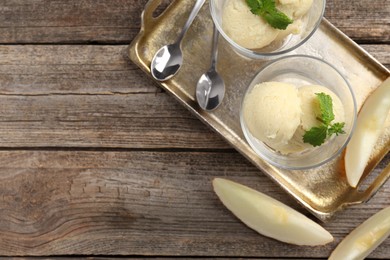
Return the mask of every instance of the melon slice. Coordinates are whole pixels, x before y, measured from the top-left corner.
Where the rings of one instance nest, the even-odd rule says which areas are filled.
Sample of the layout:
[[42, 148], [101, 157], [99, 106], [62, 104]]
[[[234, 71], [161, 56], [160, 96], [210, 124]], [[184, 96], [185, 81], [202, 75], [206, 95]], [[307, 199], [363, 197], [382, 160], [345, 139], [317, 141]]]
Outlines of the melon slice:
[[224, 205], [237, 217], [245, 224], [259, 233], [265, 236], [284, 242], [292, 244], [314, 246], [326, 244], [333, 241], [333, 236], [321, 226], [300, 213], [278, 201], [264, 194], [237, 183], [225, 179], [217, 178], [213, 180], [214, 190]]
[[386, 119], [390, 110], [390, 78], [389, 78], [381, 84], [368, 98], [365, 102], [358, 116], [356, 128], [348, 145], [347, 146], [345, 156], [345, 166], [347, 178], [349, 185], [353, 187], [357, 186], [367, 165], [375, 145], [385, 125]]
[[350, 233], [336, 248], [330, 256], [329, 260], [338, 260], [342, 259], [346, 260], [351, 259], [363, 259], [369, 255], [373, 251], [390, 235], [390, 207], [389, 207], [382, 210], [367, 220]]

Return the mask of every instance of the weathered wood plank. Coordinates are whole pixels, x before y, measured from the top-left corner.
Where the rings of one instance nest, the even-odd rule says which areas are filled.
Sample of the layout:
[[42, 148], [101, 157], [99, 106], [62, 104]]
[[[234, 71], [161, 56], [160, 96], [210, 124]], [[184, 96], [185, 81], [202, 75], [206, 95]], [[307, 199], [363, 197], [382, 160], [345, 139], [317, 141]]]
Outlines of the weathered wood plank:
[[359, 45], [362, 47], [372, 55], [380, 62], [384, 65], [389, 69], [390, 69], [390, 44], [376, 45], [372, 44], [361, 44], [363, 45]]
[[103, 42], [108, 43], [129, 42], [138, 33], [140, 26], [140, 15], [147, 0], [79, 0], [63, 1], [41, 0], [28, 1], [20, 0], [12, 0], [3, 2], [0, 11], [0, 38], [1, 43], [48, 43], [59, 42], [63, 43], [86, 42]]
[[[128, 59], [126, 51], [128, 45], [110, 46], [72, 45], [53, 45], [49, 46], [33, 45], [9, 46], [0, 45], [0, 95], [10, 94], [15, 95], [68, 94], [89, 95], [96, 94], [100, 95], [109, 94], [156, 93], [162, 91], [146, 74], [141, 71]], [[390, 45], [361, 45], [381, 62], [390, 68]]]
[[[210, 181], [215, 177], [224, 177], [246, 184], [304, 212], [297, 204], [269, 179], [236, 153], [219, 153], [136, 152], [50, 151], [0, 151], [0, 255], [66, 255], [70, 254], [85, 255], [101, 254], [105, 255], [124, 254], [128, 255], [193, 256], [288, 257], [305, 258], [327, 257], [336, 244], [357, 225], [380, 209], [389, 205], [390, 183], [386, 184], [368, 204], [353, 207], [339, 214], [333, 222], [323, 225], [335, 236], [336, 241], [327, 246], [310, 248], [287, 245], [259, 235], [244, 226], [223, 207], [212, 191]], [[386, 240], [384, 244], [373, 253], [371, 257], [390, 258], [390, 240]]]
[[123, 45], [119, 46], [89, 46], [91, 45], [39, 46], [24, 45], [18, 46], [3, 46], [0, 46], [0, 94], [27, 94], [31, 95], [44, 94], [63, 94], [67, 93], [88, 94], [137, 93], [149, 92], [153, 93], [161, 90], [156, 88], [154, 83], [129, 60], [126, 50], [127, 46]]
[[328, 0], [325, 16], [327, 18], [337, 27], [354, 40], [365, 42], [379, 42], [390, 43], [390, 0], [376, 0], [372, 1], [366, 0], [351, 1], [335, 0]]
[[[42, 0], [27, 1], [23, 0], [10, 0], [3, 1], [0, 11], [0, 43], [76, 43], [87, 42], [116, 43], [129, 43], [139, 31], [140, 23], [140, 14], [147, 0], [72, 0], [64, 1]], [[326, 17], [348, 35], [358, 41], [368, 41], [389, 42], [390, 8], [390, 0], [377, 1], [359, 0], [352, 1], [328, 0], [327, 5]]]
[[124, 94], [102, 95], [50, 95], [28, 96], [0, 96], [0, 147], [83, 147], [136, 148], [207, 148], [212, 149], [229, 148], [228, 144], [210, 130], [177, 102], [165, 93], [155, 94]]

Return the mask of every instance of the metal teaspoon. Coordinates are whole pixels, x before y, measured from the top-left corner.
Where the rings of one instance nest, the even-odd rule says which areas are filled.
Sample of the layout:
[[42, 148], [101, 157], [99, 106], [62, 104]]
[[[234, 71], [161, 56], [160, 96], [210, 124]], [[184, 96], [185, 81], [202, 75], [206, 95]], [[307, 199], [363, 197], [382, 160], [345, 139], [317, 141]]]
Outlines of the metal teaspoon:
[[192, 10], [188, 19], [175, 43], [169, 45], [165, 45], [157, 51], [152, 61], [151, 66], [151, 73], [154, 78], [159, 81], [165, 81], [173, 77], [179, 70], [183, 62], [183, 56], [181, 48], [181, 43], [185, 35], [196, 16], [205, 2], [205, 0], [197, 0]]
[[210, 69], [204, 74], [200, 78], [197, 84], [196, 91], [196, 98], [199, 105], [202, 109], [207, 110], [213, 110], [217, 108], [221, 103], [224, 97], [225, 91], [225, 85], [223, 80], [220, 76], [216, 70], [216, 64], [218, 53], [218, 42], [219, 32], [214, 24], [213, 39], [211, 65]]

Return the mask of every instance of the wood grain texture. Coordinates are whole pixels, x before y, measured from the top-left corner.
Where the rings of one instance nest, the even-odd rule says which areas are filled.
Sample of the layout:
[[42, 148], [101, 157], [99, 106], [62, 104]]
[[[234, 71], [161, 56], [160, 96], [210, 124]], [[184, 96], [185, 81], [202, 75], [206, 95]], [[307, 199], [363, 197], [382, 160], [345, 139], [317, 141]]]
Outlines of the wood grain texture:
[[165, 93], [153, 94], [89, 95], [52, 95], [30, 96], [0, 96], [0, 147], [72, 147], [149, 149], [156, 148], [190, 148], [225, 149], [230, 147], [184, 108]]
[[47, 0], [37, 0], [31, 1], [13, 0], [3, 2], [0, 11], [0, 38], [1, 43], [50, 43], [59, 42], [63, 43], [86, 42], [92, 43], [99, 42], [111, 43], [128, 42], [138, 33], [140, 25], [140, 15], [147, 0], [73, 0], [69, 1]]
[[385, 66], [389, 69], [390, 69], [390, 44], [385, 44], [381, 45], [375, 44], [364, 44], [359, 46], [363, 47], [367, 52], [369, 52], [375, 58]]
[[[298, 258], [311, 257], [326, 257], [339, 241], [357, 225], [383, 207], [388, 206], [388, 198], [390, 194], [390, 183], [386, 184], [369, 204], [353, 207], [339, 214], [333, 222], [324, 225], [336, 238], [335, 242], [323, 247], [303, 247], [287, 245], [259, 235], [242, 224], [223, 206], [212, 191], [210, 181], [215, 177], [225, 177], [247, 185], [263, 192], [303, 212], [302, 208], [298, 205], [268, 178], [236, 153], [190, 152], [105, 152], [83, 151], [0, 151], [0, 209], [2, 213], [0, 220], [0, 255], [62, 255], [69, 254], [106, 255], [214, 256], [269, 257], [294, 257]], [[381, 258], [390, 258], [390, 240], [388, 240], [370, 256]]]
[[331, 0], [327, 2], [327, 6], [325, 16], [327, 18], [337, 27], [354, 40], [360, 42], [377, 42], [390, 43], [390, 0], [365, 0], [353, 1]]
[[[148, 0], [69, 0], [65, 1], [51, 0], [36, 0], [32, 1], [14, 0], [2, 1], [0, 12], [0, 43], [122, 43], [129, 43], [139, 31], [140, 19], [141, 11]], [[326, 17], [349, 36], [358, 41], [390, 42], [389, 33], [390, 20], [389, 16], [390, 0], [357, 0], [353, 1], [327, 0], [327, 6]]]
[[152, 81], [131, 62], [127, 56], [127, 45], [113, 46], [73, 45], [15, 45], [3, 46], [0, 46], [0, 94], [19, 94], [28, 95], [51, 94], [84, 94], [88, 95], [99, 94], [112, 94], [151, 93], [160, 92]]

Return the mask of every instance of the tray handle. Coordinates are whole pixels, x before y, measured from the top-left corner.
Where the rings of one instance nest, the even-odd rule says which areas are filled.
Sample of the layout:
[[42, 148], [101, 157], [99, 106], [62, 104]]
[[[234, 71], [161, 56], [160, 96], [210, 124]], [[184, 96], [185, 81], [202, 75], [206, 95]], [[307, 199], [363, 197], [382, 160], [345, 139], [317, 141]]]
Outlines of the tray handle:
[[379, 188], [383, 186], [390, 177], [390, 164], [388, 165], [387, 165], [377, 177], [365, 191], [363, 194], [362, 199], [363, 202], [367, 201], [372, 198], [379, 189]]
[[[141, 18], [142, 29], [145, 30], [145, 28], [149, 28], [153, 27], [154, 24], [158, 23], [162, 14], [161, 15], [157, 17], [153, 17], [153, 15], [157, 8], [161, 5], [162, 1], [163, 0], [149, 0], [145, 6], [145, 7], [142, 13]], [[176, 0], [172, 0], [170, 4], [167, 8], [168, 9], [175, 1]]]
[[[149, 0], [146, 4], [142, 12], [141, 17], [141, 26], [140, 31], [136, 37], [132, 41], [128, 48], [128, 55], [130, 59], [139, 66], [144, 69], [150, 67], [143, 64], [143, 60], [140, 56], [139, 50], [139, 46], [145, 37], [160, 21], [165, 12], [169, 10], [176, 1], [172, 0], [169, 6], [157, 17], [153, 17], [153, 15], [156, 10], [161, 4], [163, 0]], [[147, 73], [151, 73], [148, 70]]]
[[363, 191], [355, 190], [354, 194], [350, 199], [350, 203], [347, 204], [357, 204], [366, 202], [371, 199], [382, 186], [386, 183], [389, 178], [390, 180], [390, 164], [383, 169], [367, 188]]

